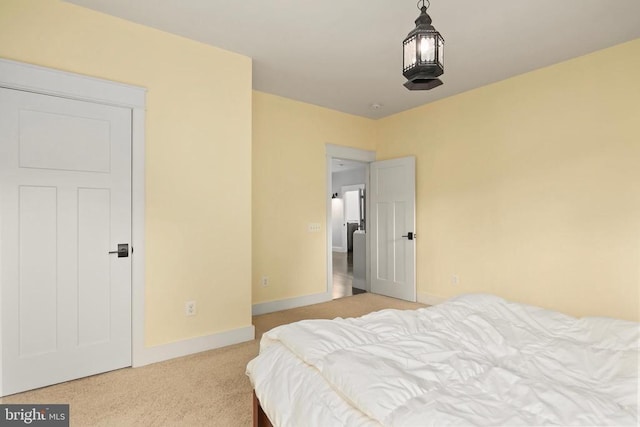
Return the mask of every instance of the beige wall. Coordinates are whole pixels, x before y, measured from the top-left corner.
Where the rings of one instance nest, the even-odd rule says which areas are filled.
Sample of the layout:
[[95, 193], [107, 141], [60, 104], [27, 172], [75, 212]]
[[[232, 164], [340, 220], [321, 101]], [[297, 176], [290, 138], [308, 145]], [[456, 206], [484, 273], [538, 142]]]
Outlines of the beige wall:
[[[250, 326], [251, 287], [251, 200], [251, 62], [248, 58], [55, 0], [3, 0], [0, 4], [0, 57], [141, 86], [148, 88], [146, 126], [146, 344], [150, 346]], [[198, 314], [194, 317], [184, 317], [184, 302], [196, 299]]]
[[[325, 292], [327, 280], [326, 231], [326, 208], [328, 191], [326, 187], [326, 143], [370, 150], [375, 147], [374, 121], [264, 93], [254, 91], [253, 104], [253, 185], [252, 208], [253, 240], [253, 304]], [[308, 223], [321, 223], [321, 232], [308, 233]], [[268, 287], [261, 287], [260, 278], [265, 275], [269, 277], [270, 283]]]
[[[640, 281], [640, 160], [639, 109], [640, 41], [632, 42], [469, 92], [378, 121], [369, 120], [251, 90], [251, 59], [54, 0], [2, 0], [0, 7], [0, 57], [12, 59], [142, 86], [148, 88], [147, 135], [147, 231], [146, 342], [150, 346], [250, 325], [250, 302], [258, 303], [324, 292], [326, 284], [326, 225], [325, 143], [377, 150], [380, 159], [409, 155], [417, 156], [418, 293], [445, 297], [464, 292], [488, 292], [577, 314], [600, 314], [637, 319]], [[193, 299], [198, 301], [198, 317], [185, 318], [183, 302]], [[320, 234], [306, 231], [310, 221], [323, 225]], [[259, 286], [263, 274], [271, 278], [268, 288]], [[452, 274], [460, 275], [460, 285], [450, 284]]]
[[[376, 150], [380, 159], [409, 155], [417, 156], [417, 258], [418, 292], [443, 297], [465, 292], [489, 292], [520, 301], [560, 310], [576, 315], [601, 315], [639, 319], [640, 261], [640, 62], [640, 40], [634, 41], [455, 96], [378, 121], [381, 141]], [[456, 287], [450, 282], [453, 274], [459, 275], [460, 282]]]

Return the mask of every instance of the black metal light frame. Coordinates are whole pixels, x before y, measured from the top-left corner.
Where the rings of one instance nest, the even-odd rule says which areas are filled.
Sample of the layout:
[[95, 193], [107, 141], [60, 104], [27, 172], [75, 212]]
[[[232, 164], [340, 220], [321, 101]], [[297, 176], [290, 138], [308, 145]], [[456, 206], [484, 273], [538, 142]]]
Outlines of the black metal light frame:
[[419, 0], [417, 5], [423, 4], [419, 8], [421, 12], [419, 16], [415, 21], [416, 26], [403, 41], [403, 75], [409, 80], [403, 85], [410, 90], [428, 90], [444, 84], [438, 77], [444, 73], [444, 40], [440, 33], [431, 25], [432, 19], [426, 12], [429, 4], [429, 0]]

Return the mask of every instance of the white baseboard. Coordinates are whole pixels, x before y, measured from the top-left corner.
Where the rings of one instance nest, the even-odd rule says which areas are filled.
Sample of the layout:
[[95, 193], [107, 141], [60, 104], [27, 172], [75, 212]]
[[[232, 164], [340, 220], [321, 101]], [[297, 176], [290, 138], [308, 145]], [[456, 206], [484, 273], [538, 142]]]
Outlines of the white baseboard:
[[418, 302], [427, 305], [436, 305], [441, 303], [447, 300], [448, 298], [430, 294], [426, 293], [418, 293], [417, 298]]
[[330, 301], [332, 300], [332, 295], [327, 292], [315, 294], [281, 300], [254, 304], [252, 307], [252, 315], [259, 315], [294, 308], [320, 303]]
[[198, 337], [153, 347], [147, 347], [139, 351], [132, 365], [134, 367], [138, 367], [171, 359], [223, 347], [248, 341], [255, 339], [255, 329], [253, 325], [250, 326], [205, 336]]

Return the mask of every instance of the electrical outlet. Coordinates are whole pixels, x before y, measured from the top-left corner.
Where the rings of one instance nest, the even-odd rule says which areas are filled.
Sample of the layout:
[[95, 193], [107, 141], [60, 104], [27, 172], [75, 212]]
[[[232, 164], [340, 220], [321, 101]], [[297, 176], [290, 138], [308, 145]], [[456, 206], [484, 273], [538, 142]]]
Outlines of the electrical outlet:
[[196, 302], [194, 301], [189, 301], [185, 302], [185, 315], [188, 316], [195, 316], [196, 314]]
[[455, 286], [459, 284], [460, 280], [459, 275], [455, 274], [451, 276], [451, 284]]
[[269, 277], [267, 276], [262, 276], [261, 281], [261, 286], [263, 287], [267, 287], [269, 284]]
[[321, 230], [321, 224], [319, 223], [309, 223], [308, 226], [308, 231], [311, 232], [320, 232]]

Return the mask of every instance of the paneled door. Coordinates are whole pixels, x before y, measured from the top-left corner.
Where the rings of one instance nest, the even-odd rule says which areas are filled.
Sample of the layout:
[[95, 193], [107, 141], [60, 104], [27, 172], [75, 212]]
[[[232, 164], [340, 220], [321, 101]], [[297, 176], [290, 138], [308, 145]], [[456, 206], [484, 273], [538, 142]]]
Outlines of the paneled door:
[[0, 88], [0, 249], [2, 256], [0, 279], [2, 327], [2, 392], [6, 395], [120, 368], [131, 366], [131, 260], [128, 247], [117, 254], [118, 245], [131, 243], [131, 109], [74, 100], [16, 90]]
[[405, 157], [396, 159], [372, 162], [370, 166], [370, 225], [367, 231], [371, 233], [371, 292], [411, 301], [416, 301], [416, 290], [415, 267], [416, 258], [415, 249], [415, 157]]

